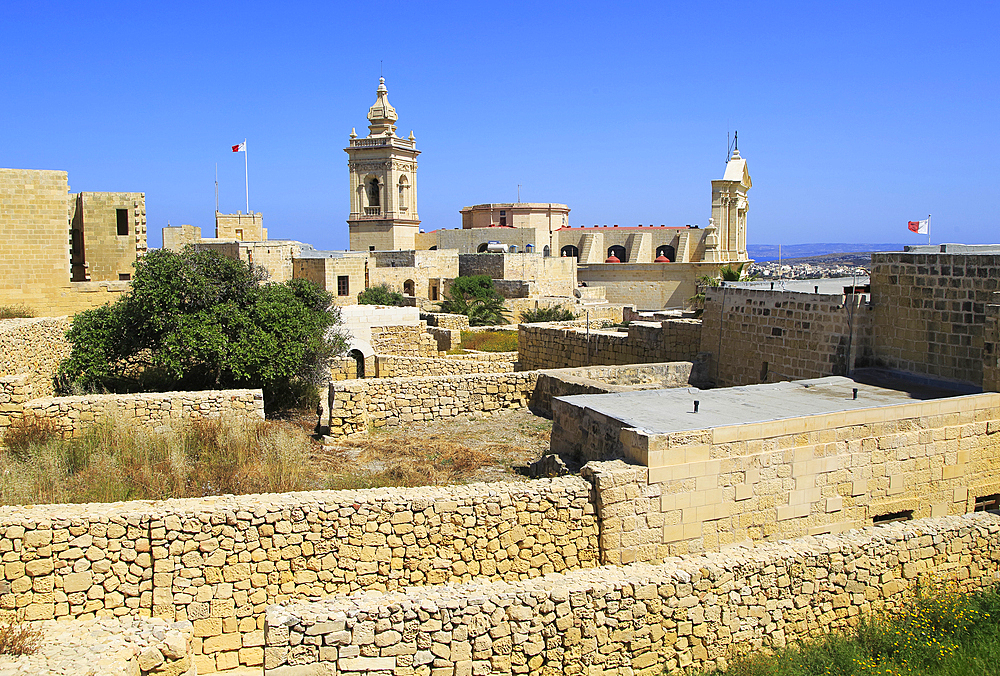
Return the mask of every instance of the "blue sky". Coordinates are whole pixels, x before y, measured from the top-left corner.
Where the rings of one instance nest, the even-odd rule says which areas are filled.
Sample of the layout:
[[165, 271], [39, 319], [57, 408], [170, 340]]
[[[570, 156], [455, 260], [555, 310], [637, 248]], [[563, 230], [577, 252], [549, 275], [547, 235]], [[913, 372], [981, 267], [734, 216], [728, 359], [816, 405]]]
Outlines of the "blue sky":
[[213, 234], [215, 164], [219, 173], [222, 211], [244, 209], [243, 158], [229, 147], [248, 138], [251, 209], [261, 211], [272, 238], [298, 239], [326, 249], [347, 246], [348, 180], [344, 148], [352, 126], [367, 134], [365, 112], [374, 101], [381, 60], [402, 136], [414, 130], [420, 150], [419, 210], [425, 230], [460, 226], [460, 207], [485, 202], [521, 200], [570, 204], [572, 224], [707, 224], [710, 208], [710, 181], [723, 173], [727, 131], [740, 130], [740, 148], [754, 179], [747, 230], [750, 243], [925, 241], [906, 232], [905, 221], [933, 215], [932, 240], [973, 243], [1000, 242], [997, 159], [1000, 148], [1000, 52], [997, 48], [998, 3], [586, 3], [417, 3], [179, 2], [167, 3], [3, 3], [0, 13], [0, 166], [68, 170], [72, 191], [145, 191], [150, 246], [159, 246], [162, 225], [192, 223]]

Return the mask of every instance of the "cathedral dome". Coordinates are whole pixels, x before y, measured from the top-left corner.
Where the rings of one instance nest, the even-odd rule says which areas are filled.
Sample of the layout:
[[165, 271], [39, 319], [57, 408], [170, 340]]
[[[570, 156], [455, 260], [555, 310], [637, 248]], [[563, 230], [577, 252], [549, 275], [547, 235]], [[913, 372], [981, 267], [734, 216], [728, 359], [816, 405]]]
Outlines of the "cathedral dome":
[[388, 100], [384, 77], [380, 77], [380, 81], [377, 91], [377, 100], [369, 109], [368, 116], [370, 132], [369, 136], [384, 135], [394, 136], [396, 127], [394, 123], [399, 119], [395, 110]]

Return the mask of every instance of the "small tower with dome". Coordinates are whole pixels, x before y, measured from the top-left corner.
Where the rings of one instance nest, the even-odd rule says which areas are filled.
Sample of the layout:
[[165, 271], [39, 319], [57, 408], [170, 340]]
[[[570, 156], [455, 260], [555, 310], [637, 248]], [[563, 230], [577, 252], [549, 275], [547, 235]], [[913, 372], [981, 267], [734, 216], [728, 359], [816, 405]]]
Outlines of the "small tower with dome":
[[369, 134], [360, 138], [352, 128], [347, 149], [350, 180], [350, 214], [348, 220], [351, 250], [361, 251], [414, 249], [420, 222], [417, 210], [417, 156], [421, 153], [416, 148], [412, 130], [407, 139], [396, 136], [397, 113], [389, 101], [384, 77], [380, 79], [376, 94], [377, 100], [368, 110]]

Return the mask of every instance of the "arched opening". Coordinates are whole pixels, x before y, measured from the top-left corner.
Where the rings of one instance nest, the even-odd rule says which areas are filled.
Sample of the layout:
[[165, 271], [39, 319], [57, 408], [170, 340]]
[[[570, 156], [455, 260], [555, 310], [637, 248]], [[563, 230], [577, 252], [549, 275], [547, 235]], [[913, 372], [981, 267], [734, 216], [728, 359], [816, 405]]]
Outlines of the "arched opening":
[[405, 295], [411, 296], [415, 296], [414, 289], [415, 285], [413, 279], [409, 279], [404, 281], [403, 286], [403, 291]]
[[626, 250], [623, 246], [619, 245], [614, 245], [608, 248], [608, 258], [615, 257], [621, 262], [627, 262], [627, 255]]
[[577, 246], [571, 245], [566, 245], [561, 248], [561, 257], [568, 257], [579, 258], [579, 250]]
[[432, 245], [434, 246], [429, 247], [429, 250], [436, 250], [438, 249], [437, 245]]
[[365, 378], [365, 359], [363, 354], [359, 349], [354, 349], [349, 351], [347, 356], [354, 359], [356, 367], [355, 378]]
[[656, 252], [656, 259], [662, 256], [666, 258], [671, 262], [675, 262], [676, 258], [676, 249], [671, 245], [665, 245], [667, 244], [657, 247]]
[[477, 253], [486, 253], [488, 248], [488, 243], [483, 243], [479, 245], [477, 249]]
[[377, 214], [380, 207], [380, 185], [377, 177], [372, 177], [366, 180], [366, 185], [365, 185], [368, 204], [366, 212]]
[[550, 246], [546, 244], [543, 248], [543, 257], [549, 257], [551, 254]]

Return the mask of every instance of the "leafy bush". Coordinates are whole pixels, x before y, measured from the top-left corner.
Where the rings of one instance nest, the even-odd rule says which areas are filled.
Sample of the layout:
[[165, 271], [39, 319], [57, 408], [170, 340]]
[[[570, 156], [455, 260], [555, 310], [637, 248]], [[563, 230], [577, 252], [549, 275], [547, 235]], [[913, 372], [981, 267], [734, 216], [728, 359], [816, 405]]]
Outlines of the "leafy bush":
[[63, 439], [55, 430], [36, 419], [23, 418], [13, 424], [4, 437], [7, 449], [0, 458], [0, 504], [21, 504], [99, 502], [186, 497], [307, 490], [321, 485], [309, 458], [310, 441], [304, 430], [278, 422], [264, 420], [241, 422], [218, 420], [195, 421], [166, 431], [153, 431], [132, 421], [117, 420], [112, 416], [85, 430], [79, 438]]
[[59, 378], [62, 390], [127, 392], [142, 391], [219, 389], [240, 387], [263, 388], [268, 409], [277, 401], [285, 401], [304, 383], [318, 383], [327, 360], [345, 349], [345, 340], [332, 329], [339, 323], [339, 310], [332, 306], [332, 296], [307, 280], [295, 279], [280, 284], [264, 283], [263, 269], [210, 252], [172, 252], [158, 249], [138, 260], [131, 290], [113, 304], [76, 314], [67, 336], [72, 344], [72, 353], [60, 366]]
[[358, 295], [358, 304], [365, 304], [391, 306], [402, 306], [403, 302], [403, 295], [397, 291], [393, 291], [389, 285], [385, 284], [380, 284], [367, 288]]
[[439, 312], [467, 315], [471, 326], [487, 326], [505, 324], [510, 313], [504, 306], [504, 299], [494, 287], [492, 279], [485, 275], [455, 277], [444, 301], [439, 304]]
[[577, 315], [569, 309], [565, 308], [560, 304], [552, 307], [531, 309], [523, 311], [520, 316], [520, 321], [525, 323], [568, 321], [576, 319]]
[[0, 306], [0, 319], [23, 318], [30, 318], [35, 317], [35, 311], [24, 305], [15, 305], [11, 306]]

